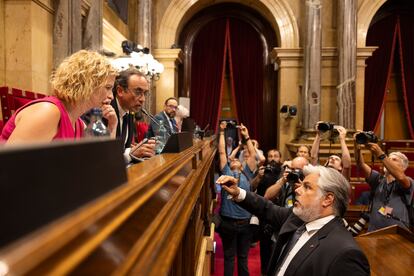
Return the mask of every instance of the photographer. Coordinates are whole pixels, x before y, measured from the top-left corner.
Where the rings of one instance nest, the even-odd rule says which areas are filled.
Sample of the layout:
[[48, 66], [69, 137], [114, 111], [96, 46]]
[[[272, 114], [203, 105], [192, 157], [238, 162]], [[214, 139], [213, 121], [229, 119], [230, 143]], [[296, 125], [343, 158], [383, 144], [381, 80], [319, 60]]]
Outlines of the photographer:
[[[220, 224], [216, 224], [217, 230], [222, 240], [224, 255], [224, 276], [233, 275], [234, 263], [235, 256], [237, 252], [238, 275], [249, 275], [247, 263], [248, 252], [250, 247], [251, 239], [252, 235], [250, 225], [251, 214], [236, 204], [228, 197], [230, 195], [222, 188], [221, 193]], [[238, 158], [230, 158], [230, 156], [228, 161], [225, 146], [225, 133], [227, 125], [226, 121], [222, 121], [220, 125], [219, 144], [218, 148], [219, 154], [220, 168], [222, 175], [232, 176], [237, 179], [239, 188], [250, 191], [250, 186], [249, 179], [253, 176], [252, 172], [256, 167], [256, 163], [253, 157], [255, 153], [254, 147], [251, 142], [247, 128], [242, 123], [239, 128], [240, 133], [246, 144], [249, 152], [249, 156], [246, 161], [247, 166], [243, 166]]]
[[311, 160], [312, 165], [317, 165], [319, 162], [319, 148], [322, 134], [328, 131], [331, 131], [331, 137], [337, 135], [338, 135], [341, 147], [342, 154], [342, 158], [336, 155], [330, 155], [325, 165], [325, 167], [333, 168], [341, 172], [344, 177], [349, 181], [350, 177], [351, 169], [351, 159], [348, 147], [345, 140], [347, 131], [344, 127], [326, 122], [320, 121], [315, 124], [316, 135], [314, 142], [312, 146], [311, 153]]
[[[369, 133], [360, 132], [355, 135], [355, 155], [358, 167], [364, 172], [367, 182], [371, 188], [370, 221], [368, 231], [372, 231], [396, 224], [405, 228], [409, 228], [410, 221], [409, 214], [409, 209], [411, 206], [414, 190], [414, 185], [413, 180], [404, 173], [408, 166], [408, 160], [406, 156], [400, 152], [392, 152], [387, 156], [377, 144], [372, 142], [378, 139], [369, 137]], [[365, 162], [361, 152], [362, 143], [365, 143], [365, 148], [369, 149], [375, 157], [379, 159], [384, 164], [384, 176], [369, 167]], [[361, 139], [365, 137], [370, 139]]]
[[[267, 156], [266, 164], [260, 167], [257, 172], [255, 178], [251, 181], [252, 191], [256, 190], [256, 193], [263, 197], [268, 187], [269, 187], [279, 179], [281, 171], [281, 153], [276, 149], [272, 149], [268, 151]], [[266, 221], [262, 218], [260, 218], [259, 229], [260, 252], [261, 270], [262, 275], [266, 275], [266, 270], [270, 259], [272, 250], [274, 243], [272, 240], [272, 236], [274, 231], [272, 226]]]
[[[292, 161], [290, 166], [285, 166], [284, 170], [283, 175], [278, 181], [267, 189], [264, 198], [275, 201], [276, 205], [283, 207], [293, 207], [294, 191], [294, 184], [296, 179], [293, 179], [303, 170], [304, 166], [308, 165], [308, 160], [303, 157], [295, 157]], [[288, 180], [291, 179], [291, 181]]]

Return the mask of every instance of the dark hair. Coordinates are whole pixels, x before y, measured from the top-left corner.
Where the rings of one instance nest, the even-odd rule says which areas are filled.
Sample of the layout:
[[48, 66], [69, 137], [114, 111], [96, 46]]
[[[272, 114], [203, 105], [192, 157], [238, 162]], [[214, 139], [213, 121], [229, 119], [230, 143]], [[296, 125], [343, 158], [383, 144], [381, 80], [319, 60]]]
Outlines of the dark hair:
[[123, 89], [127, 89], [128, 87], [128, 82], [131, 76], [134, 75], [138, 75], [138, 76], [146, 78], [146, 76], [141, 72], [137, 69], [133, 68], [129, 68], [120, 72], [118, 76], [116, 77], [115, 84], [113, 90], [114, 94], [116, 94], [116, 90], [118, 86], [122, 87]]
[[282, 157], [282, 156], [281, 152], [277, 149], [271, 149], [267, 151], [267, 155], [272, 151], [274, 151], [278, 153], [281, 159]]
[[178, 104], [178, 102], [177, 98], [173, 97], [170, 97], [166, 99], [164, 104], [167, 105], [168, 101], [171, 100], [175, 100]]

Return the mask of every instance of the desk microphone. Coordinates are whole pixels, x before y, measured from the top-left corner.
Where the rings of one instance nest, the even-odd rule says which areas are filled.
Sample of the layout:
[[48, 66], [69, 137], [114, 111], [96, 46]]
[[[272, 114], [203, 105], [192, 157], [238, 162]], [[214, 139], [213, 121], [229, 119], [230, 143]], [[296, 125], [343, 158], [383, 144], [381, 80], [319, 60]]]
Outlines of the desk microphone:
[[151, 121], [157, 125], [158, 126], [160, 126], [159, 122], [155, 119], [153, 115], [149, 113], [146, 109], [142, 108], [141, 109], [142, 113], [149, 117]]

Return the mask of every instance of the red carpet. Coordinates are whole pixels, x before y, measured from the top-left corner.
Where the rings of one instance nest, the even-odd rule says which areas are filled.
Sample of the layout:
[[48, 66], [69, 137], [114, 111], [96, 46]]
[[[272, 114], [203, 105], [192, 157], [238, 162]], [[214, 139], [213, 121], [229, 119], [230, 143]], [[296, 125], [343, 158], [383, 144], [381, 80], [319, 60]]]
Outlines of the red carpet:
[[[210, 275], [215, 276], [223, 276], [224, 270], [224, 261], [222, 243], [220, 238], [218, 234], [216, 232], [215, 236], [216, 246], [216, 251], [214, 267], [215, 271]], [[248, 263], [249, 272], [251, 276], [260, 276], [260, 255], [259, 242], [254, 248], [250, 248], [249, 252]], [[237, 272], [237, 264], [235, 263], [234, 275], [238, 275]]]

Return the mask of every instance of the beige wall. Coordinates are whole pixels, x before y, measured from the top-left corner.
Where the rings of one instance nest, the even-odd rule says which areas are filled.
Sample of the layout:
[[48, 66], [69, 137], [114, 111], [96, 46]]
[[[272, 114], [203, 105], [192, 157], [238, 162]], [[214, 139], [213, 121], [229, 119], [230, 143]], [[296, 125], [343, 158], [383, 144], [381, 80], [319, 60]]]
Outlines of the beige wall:
[[[277, 72], [279, 81], [278, 93], [279, 105], [286, 104], [295, 104], [301, 107], [301, 87], [303, 83], [302, 75], [303, 67], [302, 47], [305, 40], [304, 33], [306, 10], [305, 0], [271, 0], [249, 1], [245, 0], [221, 1], [213, 1], [201, 0], [195, 1], [173, 0], [158, 0], [154, 6], [154, 13], [155, 21], [153, 25], [155, 30], [153, 36], [155, 47], [166, 48], [175, 43], [184, 24], [199, 10], [213, 4], [223, 2], [234, 2], [244, 4], [257, 10], [272, 24], [279, 40], [280, 48], [275, 48], [275, 59], [279, 64], [280, 68]], [[336, 47], [337, 43], [337, 1], [327, 0], [322, 0], [322, 44], [323, 50], [321, 90], [321, 119], [336, 122], [336, 105], [338, 64]], [[369, 24], [376, 12], [386, 0], [358, 0], [358, 43], [359, 49], [357, 83], [356, 109], [357, 127], [361, 126], [363, 119], [363, 100], [364, 76], [363, 65], [364, 61], [372, 50], [365, 50], [365, 39]], [[297, 137], [297, 130], [300, 125], [300, 112], [297, 118], [287, 120], [279, 118], [279, 131], [278, 138], [279, 146], [283, 151], [283, 145]], [[174, 84], [171, 84], [170, 90], [174, 92]]]
[[[153, 3], [154, 13], [153, 36], [154, 53], [158, 53], [164, 59], [167, 52], [166, 65], [177, 64], [181, 61], [178, 54], [174, 60], [167, 49], [175, 42], [182, 28], [189, 19], [200, 10], [215, 3], [226, 2], [232, 2], [244, 4], [258, 11], [272, 25], [279, 40], [279, 54], [286, 55], [275, 59], [282, 63], [279, 71], [275, 72], [280, 80], [278, 90], [279, 105], [288, 103], [300, 106], [303, 66], [302, 47], [304, 43], [305, 5], [306, 0], [259, 0], [255, 1], [245, 0], [196, 0], [192, 1], [184, 0], [158, 0]], [[31, 0], [8, 1], [0, 0], [0, 84], [32, 91], [45, 93], [49, 91], [48, 78], [52, 69], [53, 19], [52, 0]], [[336, 51], [336, 14], [337, 2], [330, 0], [322, 0], [323, 7], [322, 16], [323, 36], [322, 91], [321, 119], [335, 121], [336, 117], [337, 58]], [[363, 118], [362, 108], [363, 104], [364, 59], [369, 56], [365, 48], [365, 39], [369, 24], [376, 12], [387, 0], [358, 0], [358, 51], [362, 53], [358, 60], [357, 91], [357, 121], [361, 122]], [[117, 24], [113, 16], [108, 16], [108, 9], [105, 14], [107, 20], [104, 29], [104, 47], [111, 50], [115, 50], [120, 40], [124, 38], [127, 33], [126, 26]], [[157, 94], [163, 97], [175, 95], [177, 86], [176, 79], [176, 70], [171, 68], [162, 74], [160, 81], [155, 82], [155, 86], [163, 86]], [[282, 145], [296, 137], [300, 121], [299, 116], [294, 120], [287, 122], [283, 119], [279, 121], [280, 130], [278, 141]]]
[[52, 66], [52, 32], [53, 16], [51, 10], [51, 1], [30, 1], [2, 1], [4, 6], [0, 10], [2, 13], [2, 22], [4, 25], [4, 36], [1, 36], [3, 40], [0, 59], [3, 60], [1, 70], [1, 85], [5, 85], [16, 88], [42, 93], [48, 93], [49, 89], [48, 79]]

